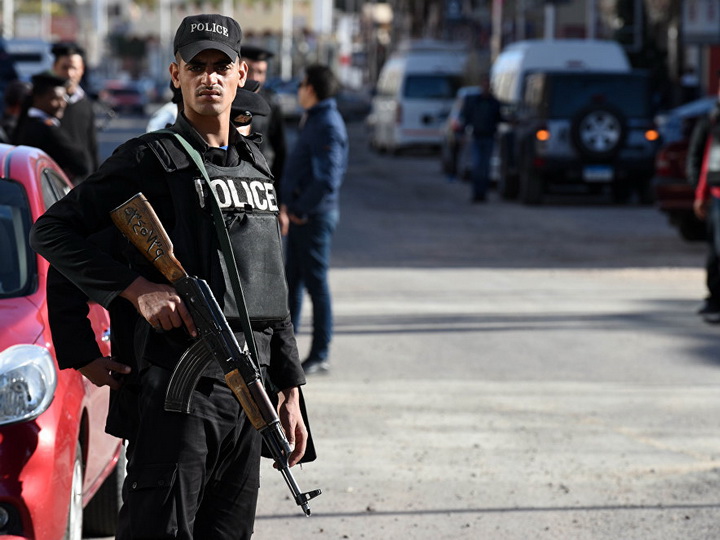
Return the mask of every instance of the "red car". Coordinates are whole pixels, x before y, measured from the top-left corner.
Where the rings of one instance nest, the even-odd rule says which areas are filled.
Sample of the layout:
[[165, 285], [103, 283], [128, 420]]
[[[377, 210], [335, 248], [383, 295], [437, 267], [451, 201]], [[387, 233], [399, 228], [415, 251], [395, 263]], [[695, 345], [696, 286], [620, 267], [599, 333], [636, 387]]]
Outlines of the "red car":
[[[0, 537], [42, 540], [82, 539], [85, 518], [85, 532], [113, 536], [119, 505], [119, 491], [124, 475], [122, 441], [106, 434], [104, 428], [109, 396], [108, 387], [98, 388], [74, 370], [58, 370], [48, 322], [45, 286], [49, 264], [33, 252], [28, 243], [29, 230], [33, 221], [73, 187], [55, 162], [39, 149], [0, 144]], [[109, 354], [109, 319], [106, 311], [97, 305], [91, 305], [91, 320], [103, 354]]]

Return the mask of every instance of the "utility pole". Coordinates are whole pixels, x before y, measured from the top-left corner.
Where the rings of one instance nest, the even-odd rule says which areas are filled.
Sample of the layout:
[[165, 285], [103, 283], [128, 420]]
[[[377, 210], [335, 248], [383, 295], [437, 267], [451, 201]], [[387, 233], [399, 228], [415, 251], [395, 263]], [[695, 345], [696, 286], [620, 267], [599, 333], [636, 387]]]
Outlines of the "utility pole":
[[3, 36], [6, 40], [14, 37], [14, 0], [3, 0]]

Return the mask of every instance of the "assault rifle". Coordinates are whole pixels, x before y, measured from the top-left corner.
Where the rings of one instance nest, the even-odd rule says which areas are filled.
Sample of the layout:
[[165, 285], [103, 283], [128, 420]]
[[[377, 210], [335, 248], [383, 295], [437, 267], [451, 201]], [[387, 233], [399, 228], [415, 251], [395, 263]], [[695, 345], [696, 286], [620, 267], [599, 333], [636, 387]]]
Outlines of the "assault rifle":
[[234, 393], [252, 424], [261, 434], [276, 464], [292, 493], [297, 505], [301, 507], [307, 517], [311, 514], [308, 501], [322, 493], [320, 489], [302, 493], [287, 464], [291, 449], [276, 412], [266, 392], [257, 366], [248, 350], [242, 350], [209, 287], [204, 280], [188, 275], [174, 255], [171, 241], [150, 204], [143, 194], [139, 193], [111, 212], [111, 217], [116, 226], [173, 285], [187, 307], [198, 330], [198, 337], [191, 347], [183, 354], [171, 377], [166, 395], [165, 409], [169, 411], [189, 413], [193, 392], [197, 382], [207, 365], [214, 360], [221, 366], [228, 386]]

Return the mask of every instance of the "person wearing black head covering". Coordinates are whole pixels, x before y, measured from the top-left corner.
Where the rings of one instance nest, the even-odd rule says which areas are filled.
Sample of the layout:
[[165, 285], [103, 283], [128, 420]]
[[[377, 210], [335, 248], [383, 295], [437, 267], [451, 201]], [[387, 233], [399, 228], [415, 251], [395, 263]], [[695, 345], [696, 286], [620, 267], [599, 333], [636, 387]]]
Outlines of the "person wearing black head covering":
[[[57, 43], [51, 48], [55, 59], [53, 66], [53, 72], [57, 75], [68, 80], [67, 93], [68, 104], [61, 120], [61, 127], [69, 135], [72, 140], [80, 142], [84, 148], [85, 160], [88, 173], [98, 169], [98, 148], [93, 105], [80, 84], [85, 71], [84, 52], [76, 43]], [[82, 181], [84, 177], [75, 177], [74, 182]]]
[[275, 183], [276, 191], [280, 193], [281, 178], [286, 156], [286, 141], [284, 123], [282, 113], [275, 93], [264, 86], [267, 78], [268, 62], [274, 55], [272, 52], [251, 44], [247, 44], [242, 47], [242, 59], [248, 64], [248, 79], [257, 81], [260, 85], [259, 93], [270, 105], [270, 113], [262, 117], [254, 117], [252, 123], [252, 131], [262, 135], [259, 145], [271, 168]]
[[32, 90], [21, 113], [16, 130], [13, 135], [13, 144], [32, 146], [45, 151], [64, 170], [71, 180], [77, 177], [84, 177], [89, 171], [81, 141], [72, 139], [61, 127], [60, 120], [63, 116], [67, 105], [65, 94], [67, 80], [47, 71], [35, 75], [31, 78]]

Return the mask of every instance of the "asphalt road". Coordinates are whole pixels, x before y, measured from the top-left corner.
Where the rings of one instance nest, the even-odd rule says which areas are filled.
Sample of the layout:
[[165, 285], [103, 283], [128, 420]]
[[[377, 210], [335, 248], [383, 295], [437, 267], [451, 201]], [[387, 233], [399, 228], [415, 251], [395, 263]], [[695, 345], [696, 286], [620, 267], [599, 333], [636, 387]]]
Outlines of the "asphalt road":
[[[704, 245], [684, 243], [654, 207], [613, 205], [604, 197], [558, 196], [533, 209], [492, 197], [486, 205], [470, 205], [468, 184], [444, 182], [436, 155], [418, 153], [395, 158], [369, 153], [360, 124], [351, 126], [351, 167], [343, 187], [341, 222], [336, 235], [331, 275], [336, 321], [331, 374], [311, 376], [305, 389], [319, 460], [293, 472], [304, 491], [320, 487], [324, 493], [312, 502], [313, 517], [302, 518], [279, 474], [264, 462], [255, 538], [334, 539], [515, 539], [630, 540], [717, 539], [720, 477], [720, 360], [717, 353], [717, 327], [705, 324], [694, 314], [704, 293]], [[305, 326], [297, 336], [303, 354], [310, 346]]]

